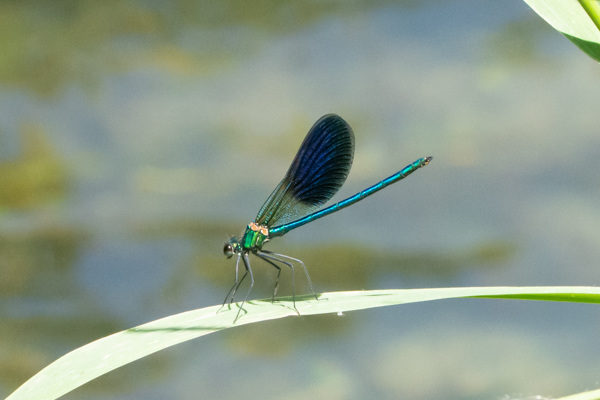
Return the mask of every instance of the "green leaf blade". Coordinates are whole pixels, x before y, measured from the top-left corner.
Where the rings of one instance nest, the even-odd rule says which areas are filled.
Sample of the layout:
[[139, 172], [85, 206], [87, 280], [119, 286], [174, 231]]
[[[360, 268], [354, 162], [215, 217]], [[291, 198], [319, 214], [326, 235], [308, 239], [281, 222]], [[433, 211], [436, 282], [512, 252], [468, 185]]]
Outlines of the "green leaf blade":
[[596, 0], [525, 0], [526, 3], [555, 29], [561, 33], [587, 54], [595, 60], [600, 62], [600, 3]]
[[[297, 315], [290, 297], [278, 299], [274, 304], [269, 300], [249, 301], [244, 306], [245, 314], [234, 323], [238, 309], [235, 303], [229, 311], [226, 307], [219, 313], [220, 306], [214, 306], [173, 315], [111, 335], [88, 344], [65, 355], [46, 367], [16, 390], [5, 400], [50, 400], [55, 399], [96, 378], [121, 366], [171, 346], [227, 328]], [[313, 296], [296, 296], [296, 307], [301, 315], [310, 315], [345, 312], [386, 306], [444, 299], [478, 297], [600, 303], [600, 288], [588, 287], [473, 287], [467, 288], [411, 289], [323, 293], [316, 301]]]

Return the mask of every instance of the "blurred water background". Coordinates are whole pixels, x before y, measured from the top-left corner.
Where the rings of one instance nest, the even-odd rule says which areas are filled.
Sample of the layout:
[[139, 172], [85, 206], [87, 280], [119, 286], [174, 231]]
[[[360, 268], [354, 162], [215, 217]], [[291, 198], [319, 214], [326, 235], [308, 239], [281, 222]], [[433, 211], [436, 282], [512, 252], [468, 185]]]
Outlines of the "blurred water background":
[[[271, 242], [267, 248], [305, 260], [317, 291], [488, 285], [597, 285], [600, 281], [600, 251], [598, 66], [519, 1], [483, 2], [474, 0], [428, 1], [219, 2], [128, 0], [46, 2], [29, 0], [0, 2], [0, 396], [8, 394], [50, 362], [69, 351], [105, 335], [174, 313], [221, 303], [233, 279], [234, 261], [223, 258], [222, 245], [227, 236], [240, 233], [284, 174], [307, 130], [323, 114], [336, 112], [355, 129], [356, 147], [353, 169], [337, 201], [393, 173], [421, 156], [433, 155], [432, 165], [367, 200]], [[64, 399], [375, 399], [498, 399], [504, 396], [563, 395], [600, 386], [599, 308], [593, 305], [463, 299], [349, 313], [344, 316], [297, 317], [233, 329], [180, 345], [123, 367], [67, 395]], [[273, 269], [255, 262], [255, 298], [269, 297], [274, 277]], [[289, 293], [289, 275], [283, 276], [281, 294]], [[298, 290], [308, 291], [304, 282], [298, 278]]]

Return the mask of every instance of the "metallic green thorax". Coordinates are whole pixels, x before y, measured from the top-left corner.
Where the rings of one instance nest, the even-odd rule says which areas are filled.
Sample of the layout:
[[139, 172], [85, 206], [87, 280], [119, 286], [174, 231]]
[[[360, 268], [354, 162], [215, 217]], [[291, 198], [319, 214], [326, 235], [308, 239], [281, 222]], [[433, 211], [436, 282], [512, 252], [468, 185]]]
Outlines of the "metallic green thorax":
[[241, 241], [241, 245], [244, 250], [260, 249], [265, 242], [269, 240], [269, 229], [265, 226], [256, 224], [255, 222], [251, 222], [247, 227], [242, 237]]

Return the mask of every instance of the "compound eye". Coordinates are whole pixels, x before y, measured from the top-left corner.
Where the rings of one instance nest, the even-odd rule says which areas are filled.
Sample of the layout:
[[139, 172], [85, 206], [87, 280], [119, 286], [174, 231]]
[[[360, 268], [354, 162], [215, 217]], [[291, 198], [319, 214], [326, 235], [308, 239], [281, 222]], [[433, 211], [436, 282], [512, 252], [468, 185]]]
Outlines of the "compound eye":
[[235, 254], [233, 245], [230, 243], [225, 243], [223, 251], [225, 256], [228, 258], [230, 258]]

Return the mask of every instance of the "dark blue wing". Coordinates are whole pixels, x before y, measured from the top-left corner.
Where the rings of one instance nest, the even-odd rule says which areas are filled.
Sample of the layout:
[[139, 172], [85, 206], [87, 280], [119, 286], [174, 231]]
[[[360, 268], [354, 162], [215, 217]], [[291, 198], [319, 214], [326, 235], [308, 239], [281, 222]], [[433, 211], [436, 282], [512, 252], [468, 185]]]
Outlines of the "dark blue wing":
[[328, 114], [319, 119], [309, 131], [284, 178], [272, 193], [261, 208], [256, 218], [255, 222], [262, 225], [273, 226], [284, 224], [307, 215], [325, 203], [338, 191], [345, 181], [352, 165], [354, 148], [354, 136], [351, 128], [342, 118], [334, 114]]

